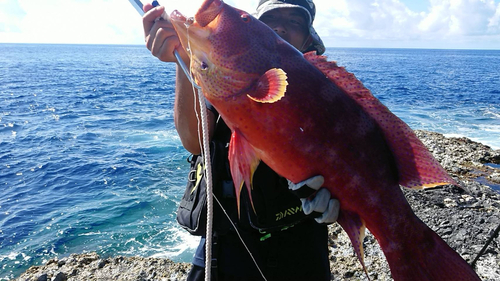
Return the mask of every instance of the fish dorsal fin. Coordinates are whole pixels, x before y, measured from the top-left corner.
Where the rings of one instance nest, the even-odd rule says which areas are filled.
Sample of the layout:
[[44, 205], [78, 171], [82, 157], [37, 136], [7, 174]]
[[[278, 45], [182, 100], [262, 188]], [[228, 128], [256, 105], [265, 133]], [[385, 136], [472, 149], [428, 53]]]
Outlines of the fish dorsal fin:
[[265, 72], [258, 80], [255, 89], [255, 91], [251, 91], [247, 96], [251, 99], [257, 102], [264, 103], [273, 103], [281, 99], [285, 94], [286, 90], [286, 86], [288, 85], [286, 73], [281, 69], [277, 68], [273, 68]]
[[412, 129], [404, 122], [396, 116], [371, 93], [353, 74], [348, 72], [342, 67], [338, 67], [335, 62], [329, 62], [325, 56], [317, 56], [314, 51], [304, 54], [305, 58], [322, 72], [336, 85], [359, 104], [376, 122], [382, 130], [385, 138], [396, 160], [399, 176], [399, 183], [405, 187], [414, 188], [427, 188], [447, 184], [457, 184], [441, 166], [414, 133]]
[[232, 133], [230, 142], [228, 156], [230, 164], [230, 169], [233, 180], [237, 202], [238, 216], [240, 215], [240, 196], [243, 185], [246, 184], [247, 189], [252, 207], [255, 211], [251, 194], [253, 175], [260, 161], [260, 160], [256, 154], [254, 149], [250, 144], [238, 130], [236, 130]]

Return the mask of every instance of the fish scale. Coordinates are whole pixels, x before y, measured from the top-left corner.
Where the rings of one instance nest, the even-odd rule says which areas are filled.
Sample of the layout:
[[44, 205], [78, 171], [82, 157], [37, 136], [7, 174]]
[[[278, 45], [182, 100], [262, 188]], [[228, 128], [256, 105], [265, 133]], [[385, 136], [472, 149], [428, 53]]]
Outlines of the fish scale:
[[[192, 54], [192, 71], [205, 96], [217, 110], [232, 131], [229, 153], [229, 159], [239, 207], [239, 194], [244, 185], [249, 191], [252, 187], [252, 175], [261, 160], [280, 175], [294, 182], [299, 182], [319, 174], [325, 178], [324, 185], [340, 203], [339, 223], [348, 234], [358, 257], [364, 269], [362, 241], [365, 227], [375, 236], [385, 254], [394, 280], [479, 280], [472, 268], [437, 235], [416, 217], [400, 189], [400, 184], [412, 188], [423, 188], [455, 183], [422, 144], [407, 125], [393, 114], [358, 81], [355, 76], [324, 57], [310, 53], [303, 55], [276, 35], [271, 29], [245, 12], [229, 6], [219, 0], [206, 0], [195, 16], [195, 21], [189, 28], [189, 37]], [[185, 17], [176, 11], [171, 17], [182, 44], [187, 47]]]

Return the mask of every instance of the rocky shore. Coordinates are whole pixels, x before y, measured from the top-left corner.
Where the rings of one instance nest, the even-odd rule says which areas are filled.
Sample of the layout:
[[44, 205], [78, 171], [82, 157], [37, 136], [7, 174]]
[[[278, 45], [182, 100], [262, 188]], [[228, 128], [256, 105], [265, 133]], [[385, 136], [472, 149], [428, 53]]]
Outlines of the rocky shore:
[[[416, 131], [418, 136], [445, 168], [463, 188], [448, 186], [427, 190], [403, 190], [408, 200], [418, 217], [437, 233], [470, 264], [482, 252], [475, 264], [475, 270], [483, 280], [500, 280], [500, 237], [494, 233], [500, 224], [500, 194], [491, 189], [492, 186], [500, 187], [500, 150], [493, 150], [489, 147], [465, 138], [446, 138], [438, 133], [423, 131]], [[177, 263], [167, 259], [135, 257], [101, 257], [94, 253], [84, 253], [50, 260], [45, 265], [32, 267], [15, 280], [43, 281], [48, 280], [56, 281], [73, 280], [185, 280], [191, 265], [184, 263]], [[368, 280], [357, 259], [347, 235], [338, 225], [330, 225], [330, 239], [332, 280]], [[382, 252], [373, 236], [368, 233], [364, 241], [366, 266], [371, 280], [391, 280], [389, 268]], [[484, 247], [490, 239], [488, 246]]]

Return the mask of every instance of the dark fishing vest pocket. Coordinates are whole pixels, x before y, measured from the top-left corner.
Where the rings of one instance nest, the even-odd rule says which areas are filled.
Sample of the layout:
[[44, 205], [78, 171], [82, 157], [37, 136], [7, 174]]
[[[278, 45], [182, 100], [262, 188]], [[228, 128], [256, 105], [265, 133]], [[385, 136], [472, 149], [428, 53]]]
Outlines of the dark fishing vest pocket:
[[[214, 137], [210, 144], [213, 189], [214, 193], [224, 209], [223, 211], [215, 200], [214, 203], [214, 229], [222, 234], [228, 231], [234, 230], [233, 224], [242, 229], [264, 232], [280, 231], [296, 224], [308, 218], [302, 211], [302, 204], [298, 197], [289, 191], [287, 180], [277, 174], [263, 162], [260, 163], [253, 177], [252, 199], [254, 204], [252, 208], [246, 188], [243, 187], [240, 198], [241, 202], [240, 215], [239, 219], [234, 188], [229, 167], [228, 152], [228, 145], [231, 132], [225, 123], [221, 119], [217, 124]], [[203, 156], [195, 155], [187, 159], [191, 165], [185, 192], [177, 211], [177, 221], [185, 229], [193, 235], [205, 235], [207, 218], [206, 203], [206, 185]], [[233, 223], [228, 221], [227, 214]]]
[[206, 234], [206, 220], [207, 216], [206, 201], [206, 186], [203, 163], [203, 157], [196, 155], [191, 155], [188, 159], [191, 165], [190, 171], [188, 175], [188, 180], [185, 191], [177, 211], [177, 222], [192, 235], [200, 236]]
[[[205, 235], [206, 231], [207, 212], [206, 201], [207, 192], [206, 191], [206, 180], [204, 162], [204, 158], [200, 155], [191, 155], [188, 159], [190, 167], [186, 189], [179, 205], [176, 218], [178, 223], [192, 235], [200, 236]], [[212, 181], [214, 193], [218, 196], [223, 193], [225, 198], [234, 198], [234, 191], [232, 182], [230, 177], [229, 166], [226, 167], [227, 159], [227, 151], [226, 144], [218, 141], [211, 141], [210, 146], [212, 173]], [[214, 217], [219, 215], [217, 202], [214, 202]]]

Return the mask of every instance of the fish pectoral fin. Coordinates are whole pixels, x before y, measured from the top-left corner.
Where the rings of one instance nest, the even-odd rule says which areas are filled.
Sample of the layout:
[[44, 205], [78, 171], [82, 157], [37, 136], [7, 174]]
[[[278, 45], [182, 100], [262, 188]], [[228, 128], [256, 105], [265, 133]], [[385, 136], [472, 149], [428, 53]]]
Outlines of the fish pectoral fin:
[[363, 242], [365, 235], [365, 223], [359, 216], [359, 215], [353, 212], [345, 210], [341, 210], [339, 217], [337, 221], [348, 235], [350, 239], [353, 246], [355, 252], [360, 262], [367, 277], [369, 277], [367, 270], [364, 263], [364, 253]]
[[281, 99], [285, 94], [287, 85], [288, 85], [286, 73], [282, 69], [278, 68], [274, 68], [267, 71], [258, 79], [255, 90], [248, 94], [247, 95], [249, 98], [257, 102], [264, 103], [273, 103]]
[[230, 142], [228, 156], [230, 164], [230, 169], [234, 184], [236, 197], [237, 200], [238, 216], [240, 215], [240, 196], [243, 185], [246, 184], [247, 189], [251, 204], [255, 213], [255, 209], [253, 203], [251, 191], [252, 187], [252, 181], [253, 175], [257, 167], [260, 162], [260, 158], [256, 155], [255, 150], [251, 145], [241, 134], [237, 129], [232, 134]]

